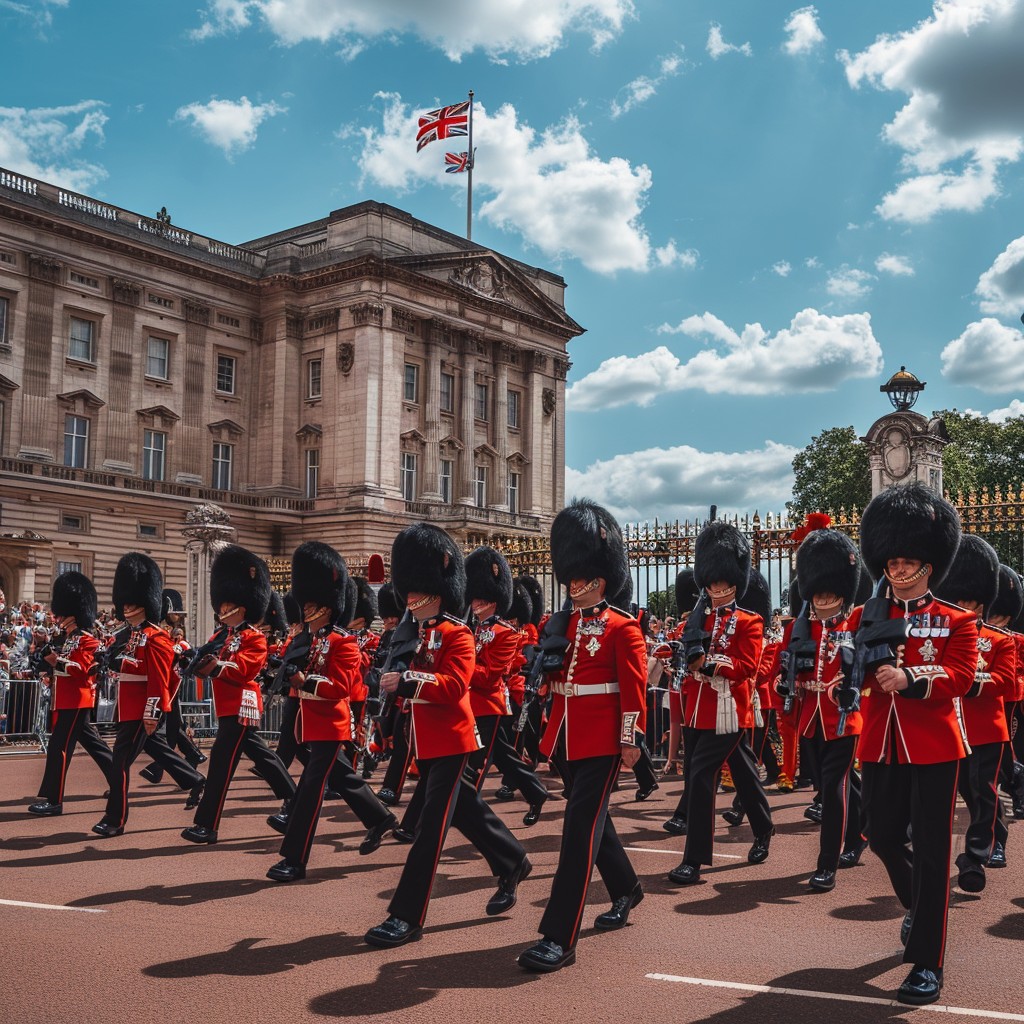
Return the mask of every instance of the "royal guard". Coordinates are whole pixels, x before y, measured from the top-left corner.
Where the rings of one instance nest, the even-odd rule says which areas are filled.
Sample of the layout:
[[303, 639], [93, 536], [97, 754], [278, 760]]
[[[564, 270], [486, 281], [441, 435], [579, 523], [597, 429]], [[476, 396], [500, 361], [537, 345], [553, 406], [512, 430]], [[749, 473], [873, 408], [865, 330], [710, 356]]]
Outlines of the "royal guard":
[[215, 844], [227, 792], [243, 753], [249, 757], [260, 777], [268, 782], [278, 799], [288, 800], [296, 789], [282, 762], [258, 734], [263, 711], [262, 695], [258, 679], [267, 659], [267, 640], [257, 626], [267, 613], [272, 588], [267, 563], [243, 547], [229, 544], [218, 552], [210, 568], [210, 602], [220, 624], [207, 646], [196, 653], [195, 675], [211, 682], [218, 729], [211, 752], [206, 789], [196, 810], [194, 825], [182, 831], [182, 838], [199, 845]]
[[[518, 735], [517, 746], [525, 762], [536, 768], [540, 759], [539, 746], [543, 730], [544, 711], [549, 699], [548, 684], [545, 676], [536, 697], [529, 706], [523, 728]], [[516, 578], [516, 583], [522, 585], [529, 596], [531, 607], [531, 614], [528, 624], [523, 624], [525, 639], [524, 647], [536, 645], [543, 622], [546, 618], [543, 588], [534, 576], [524, 575]]]
[[540, 925], [541, 940], [518, 956], [518, 962], [525, 970], [547, 973], [574, 963], [589, 883], [595, 864], [613, 902], [610, 910], [597, 916], [595, 926], [605, 931], [621, 928], [643, 896], [641, 885], [617, 834], [609, 810], [609, 799], [622, 763], [631, 768], [639, 758], [646, 715], [646, 645], [637, 619], [609, 605], [604, 596], [621, 592], [629, 579], [628, 556], [619, 526], [605, 508], [581, 498], [557, 514], [551, 529], [552, 566], [559, 582], [566, 587], [572, 606], [571, 614], [552, 617], [546, 632], [562, 617], [567, 645], [563, 668], [551, 676], [552, 707], [541, 745], [564, 781], [566, 798], [560, 854], [549, 897]]
[[61, 815], [66, 775], [77, 745], [81, 745], [97, 764], [109, 785], [112, 765], [111, 751], [89, 718], [97, 698], [96, 659], [99, 642], [92, 633], [97, 612], [97, 593], [90, 579], [79, 572], [71, 571], [59, 575], [54, 582], [50, 607], [60, 629], [60, 636], [43, 655], [53, 672], [52, 727], [46, 754], [46, 764], [38, 795], [40, 801], [29, 805], [28, 812], [41, 816]]
[[[1017, 677], [1013, 695], [1003, 702], [1010, 739], [1005, 746], [1000, 775], [1002, 788], [1011, 796], [1014, 818], [1024, 818], [1024, 766], [1014, 756], [1013, 740], [1018, 727], [1018, 715], [1021, 700], [1024, 696], [1024, 635], [1020, 631], [1020, 620], [1024, 614], [1024, 589], [1020, 576], [1008, 565], [1000, 565], [999, 586], [997, 597], [990, 610], [988, 620], [995, 627], [1009, 630], [1015, 644]], [[1003, 866], [999, 861], [998, 851], [994, 851], [988, 866]], [[1006, 860], [1004, 848], [1002, 860]]]
[[[759, 615], [737, 607], [737, 596], [746, 592], [751, 570], [750, 544], [735, 526], [723, 521], [710, 521], [699, 532], [694, 549], [694, 581], [701, 589], [701, 599], [690, 615], [682, 637], [685, 674], [683, 685], [684, 719], [687, 764], [685, 825], [687, 838], [682, 862], [667, 876], [674, 884], [689, 885], [699, 881], [702, 865], [711, 865], [715, 822], [715, 796], [722, 767], [740, 747], [741, 755], [734, 763], [754, 763], [747, 736], [755, 721], [751, 697], [763, 647], [763, 622]], [[754, 838], [747, 860], [754, 865], [766, 861], [774, 830], [770, 808], [756, 773], [740, 770], [733, 779], [742, 807], [748, 815]], [[667, 831], [676, 817], [664, 823]]]
[[417, 523], [400, 532], [393, 543], [391, 562], [394, 589], [418, 624], [419, 642], [408, 670], [386, 672], [380, 681], [384, 692], [402, 697], [410, 706], [410, 737], [419, 772], [413, 801], [421, 804], [408, 857], [389, 905], [387, 919], [367, 932], [364, 940], [377, 947], [399, 946], [419, 936], [425, 919], [437, 866], [449, 827], [453, 825], [481, 852], [500, 884], [484, 910], [491, 916], [509, 911], [516, 903], [518, 884], [530, 874], [531, 864], [519, 843], [463, 776], [470, 754], [481, 747], [470, 705], [470, 683], [475, 665], [475, 639], [470, 629], [451, 612], [461, 612], [466, 582], [464, 560], [458, 545], [446, 532], [429, 524]]
[[921, 1005], [937, 1001], [941, 990], [949, 900], [949, 868], [959, 765], [965, 751], [957, 703], [974, 686], [978, 655], [976, 615], [934, 597], [930, 588], [940, 585], [957, 551], [961, 532], [959, 516], [952, 505], [919, 483], [888, 488], [870, 501], [861, 520], [861, 550], [868, 570], [879, 582], [875, 595], [864, 607], [855, 641], [867, 669], [861, 700], [863, 723], [858, 755], [862, 764], [864, 805], [870, 848], [882, 860], [898, 898], [907, 911], [900, 934], [905, 946], [904, 961], [913, 967], [895, 996], [900, 1003]]
[[[278, 742], [275, 751], [285, 767], [289, 768], [301, 750], [300, 762], [305, 764], [306, 754], [298, 739], [298, 719], [300, 707], [299, 698], [291, 696], [291, 690], [283, 676], [281, 667], [288, 649], [297, 636], [304, 633], [303, 642], [308, 651], [308, 632], [303, 621], [302, 611], [290, 590], [282, 596], [285, 620], [287, 624], [283, 639], [278, 647], [274, 679], [264, 688], [264, 694], [272, 700], [280, 700], [282, 704]], [[268, 664], [270, 655], [268, 650]]]
[[367, 693], [365, 677], [371, 665], [380, 642], [380, 635], [369, 628], [378, 615], [377, 597], [366, 579], [362, 577], [349, 577], [356, 591], [352, 617], [346, 628], [356, 639], [361, 653], [363, 678], [350, 699], [356, 743], [363, 744], [363, 715]]
[[532, 827], [538, 820], [543, 806], [549, 797], [548, 791], [516, 753], [510, 737], [510, 725], [512, 708], [508, 690], [508, 680], [519, 668], [520, 638], [518, 632], [505, 617], [513, 604], [514, 586], [510, 569], [503, 555], [492, 547], [476, 548], [466, 559], [466, 584], [465, 600], [477, 621], [475, 667], [470, 683], [470, 703], [482, 745], [480, 750], [470, 755], [469, 772], [477, 790], [481, 789], [491, 762], [509, 779], [510, 788], [520, 791], [529, 806], [523, 824]]
[[[536, 631], [532, 623], [532, 599], [528, 590], [519, 580], [514, 580], [512, 604], [508, 614], [508, 622], [517, 633], [517, 652], [513, 661], [512, 672], [507, 682], [507, 689], [511, 716], [502, 719], [501, 727], [509, 744], [525, 764], [522, 748], [522, 733], [518, 728], [525, 696], [525, 671], [527, 667], [527, 649], [536, 643]], [[495, 792], [494, 799], [500, 801], [510, 801], [516, 798], [513, 773], [503, 774], [501, 787]]]
[[205, 778], [171, 750], [162, 736], [156, 734], [161, 719], [171, 708], [173, 644], [168, 634], [157, 625], [162, 615], [163, 581], [161, 571], [151, 557], [138, 552], [129, 552], [120, 559], [115, 570], [112, 594], [116, 617], [128, 624], [117, 635], [107, 655], [118, 677], [118, 727], [113, 748], [109, 795], [103, 818], [91, 830], [105, 839], [123, 834], [128, 815], [128, 772], [145, 744], [148, 753], [172, 776], [179, 787], [189, 791], [188, 805], [195, 806], [205, 783]]
[[[380, 723], [380, 732], [385, 746], [390, 745], [391, 751], [382, 785], [377, 795], [382, 802], [390, 806], [396, 806], [401, 798], [412, 756], [408, 732], [409, 706], [402, 698], [398, 697], [392, 701]], [[405, 611], [404, 603], [400, 601], [395, 593], [393, 584], [388, 582], [381, 587], [377, 595], [378, 614], [382, 620], [383, 630], [375, 656], [377, 667], [383, 667], [394, 631]]]
[[994, 856], [994, 867], [1005, 867], [1006, 824], [997, 786], [1004, 751], [1009, 738], [1004, 701], [1014, 698], [1017, 686], [1016, 646], [1012, 634], [986, 621], [996, 601], [1000, 584], [999, 557], [990, 544], [978, 537], [965, 534], [945, 579], [935, 593], [978, 616], [977, 665], [973, 685], [959, 702], [968, 753], [960, 766], [958, 789], [970, 812], [971, 820], [965, 836], [965, 850], [956, 858], [959, 888], [972, 893], [983, 891], [986, 883], [985, 868]]

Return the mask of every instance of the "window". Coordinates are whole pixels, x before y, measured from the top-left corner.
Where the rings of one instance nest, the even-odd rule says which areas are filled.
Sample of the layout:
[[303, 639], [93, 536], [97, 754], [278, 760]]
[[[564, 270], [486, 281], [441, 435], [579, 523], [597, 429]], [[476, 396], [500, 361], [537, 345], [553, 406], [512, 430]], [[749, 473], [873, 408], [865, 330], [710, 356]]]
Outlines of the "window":
[[440, 411], [450, 413], [454, 411], [455, 379], [455, 375], [444, 372], [440, 374]]
[[313, 399], [320, 398], [322, 394], [322, 360], [318, 358], [312, 359], [308, 362], [307, 378], [307, 399]]
[[64, 466], [76, 468], [85, 468], [87, 464], [88, 448], [89, 421], [84, 417], [66, 414], [65, 419], [64, 446]]
[[488, 420], [489, 398], [489, 389], [487, 384], [478, 382], [475, 386], [475, 418], [479, 420]]
[[152, 293], [148, 293], [148, 302], [155, 305], [168, 309], [173, 309], [174, 304], [172, 299], [156, 295]]
[[228, 394], [235, 394], [236, 358], [218, 354], [217, 364], [216, 391]]
[[404, 400], [408, 402], [418, 403], [418, 387], [419, 367], [415, 364], [406, 363], [404, 367]]
[[138, 526], [138, 535], [140, 538], [153, 539], [160, 539], [160, 531], [158, 525], [154, 524], [144, 524], [140, 523]]
[[440, 462], [439, 483], [439, 490], [442, 500], [445, 504], [451, 504], [452, 500], [453, 475], [454, 465], [453, 460], [442, 459]]
[[8, 331], [9, 309], [10, 308], [9, 299], [0, 297], [0, 345], [8, 346], [10, 343], [8, 337]]
[[94, 362], [94, 353], [93, 346], [95, 325], [92, 321], [71, 317], [70, 324], [69, 358], [90, 362]]
[[56, 566], [56, 575], [59, 576], [67, 572], [82, 572], [83, 564], [81, 561], [57, 561]]
[[80, 514], [61, 513], [60, 528], [63, 531], [78, 532], [84, 532], [86, 521], [84, 516]]
[[166, 433], [149, 430], [144, 430], [143, 470], [142, 477], [147, 480], [161, 481], [165, 479]]
[[475, 466], [475, 503], [477, 507], [486, 507], [487, 501], [487, 467], [483, 466]]
[[164, 338], [150, 336], [148, 340], [146, 370], [146, 376], [157, 378], [164, 380], [168, 379], [169, 373], [169, 341]]
[[233, 445], [219, 442], [213, 444], [213, 461], [211, 483], [213, 488], [219, 490], [230, 490], [232, 485]]
[[507, 427], [514, 429], [518, 429], [520, 425], [520, 393], [510, 389], [507, 393]]
[[414, 501], [416, 496], [416, 484], [417, 456], [412, 453], [401, 453], [400, 485], [403, 496], [406, 501]]
[[509, 473], [508, 480], [508, 501], [509, 511], [514, 514], [518, 514], [520, 510], [520, 486], [521, 482], [519, 473]]
[[94, 289], [99, 289], [99, 283], [98, 279], [73, 271], [69, 271], [69, 280], [73, 283], [89, 288]]
[[309, 499], [316, 499], [318, 491], [318, 481], [320, 462], [320, 449], [308, 449], [305, 453], [305, 496]]

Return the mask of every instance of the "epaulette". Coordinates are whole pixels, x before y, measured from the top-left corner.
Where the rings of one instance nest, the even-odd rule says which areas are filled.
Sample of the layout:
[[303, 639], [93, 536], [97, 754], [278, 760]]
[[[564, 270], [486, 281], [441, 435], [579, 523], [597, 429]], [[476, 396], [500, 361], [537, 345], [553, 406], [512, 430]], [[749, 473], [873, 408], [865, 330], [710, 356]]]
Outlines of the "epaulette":
[[343, 627], [337, 624], [334, 624], [331, 629], [331, 633], [336, 634], [342, 636], [348, 636], [352, 635]]
[[639, 620], [629, 612], [609, 604], [608, 607], [608, 611], [617, 613], [620, 616], [639, 623]]
[[987, 629], [997, 633], [998, 634], [1010, 636], [1014, 635], [1010, 630], [1004, 627], [1000, 627], [983, 620], [982, 625]]
[[496, 616], [495, 619], [496, 623], [500, 624], [505, 627], [511, 630], [516, 631], [509, 621], [500, 616]]
[[967, 614], [975, 614], [966, 609], [950, 601], [937, 597], [936, 598], [933, 593], [933, 600], [940, 605]]
[[461, 618], [446, 612], [441, 615], [441, 620], [447, 621], [453, 624], [469, 628]]

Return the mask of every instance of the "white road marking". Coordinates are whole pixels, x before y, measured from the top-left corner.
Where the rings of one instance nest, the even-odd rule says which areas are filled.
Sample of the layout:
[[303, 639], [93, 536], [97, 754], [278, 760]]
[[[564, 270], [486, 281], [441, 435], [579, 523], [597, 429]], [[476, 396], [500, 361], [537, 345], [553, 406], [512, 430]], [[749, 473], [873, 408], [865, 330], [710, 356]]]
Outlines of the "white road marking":
[[902, 1004], [893, 999], [824, 992], [687, 977], [656, 973], [651, 973], [644, 976], [649, 979], [707, 987], [728, 989], [746, 992], [823, 999], [894, 1007], [902, 1012], [916, 1010], [1008, 1021], [1024, 1021], [1024, 1014], [958, 1007], [940, 1004], [934, 1004], [916, 1007]]
[[0, 899], [0, 905], [19, 907], [34, 909], [66, 911], [74, 911], [90, 913], [105, 913], [106, 911], [102, 909], [57, 905], [52, 905], [40, 903]]
[[[632, 852], [646, 852], [653, 853], [670, 854], [679, 857], [678, 851], [653, 848], [625, 847], [624, 850]], [[715, 852], [712, 856], [727, 859], [732, 859], [739, 860], [744, 859], [739, 855], [733, 855]]]

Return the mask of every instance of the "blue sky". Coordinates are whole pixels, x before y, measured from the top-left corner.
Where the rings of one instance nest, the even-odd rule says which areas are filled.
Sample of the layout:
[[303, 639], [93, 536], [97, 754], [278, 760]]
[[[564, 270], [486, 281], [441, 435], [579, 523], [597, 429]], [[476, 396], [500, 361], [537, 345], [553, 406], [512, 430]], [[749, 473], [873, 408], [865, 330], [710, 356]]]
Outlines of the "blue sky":
[[779, 510], [788, 496], [792, 455], [825, 427], [852, 424], [862, 432], [889, 407], [877, 387], [903, 363], [929, 384], [918, 408], [958, 407], [998, 418], [1024, 412], [1024, 197], [1021, 186], [1024, 119], [1024, 0], [858, 0], [799, 6], [791, 0], [554, 0], [195, 0], [190, 4], [105, 0], [0, 0], [6, 67], [0, 99], [0, 164], [148, 214], [166, 205], [177, 225], [234, 243], [313, 219], [370, 197], [456, 232], [464, 230], [464, 177], [443, 173], [443, 141], [415, 152], [416, 116], [476, 91], [475, 241], [566, 277], [568, 313], [589, 330], [572, 344], [567, 417], [567, 488], [605, 502], [623, 518], [693, 516], [715, 501], [724, 511]]

